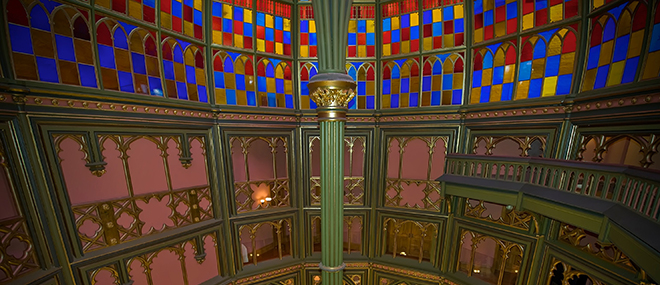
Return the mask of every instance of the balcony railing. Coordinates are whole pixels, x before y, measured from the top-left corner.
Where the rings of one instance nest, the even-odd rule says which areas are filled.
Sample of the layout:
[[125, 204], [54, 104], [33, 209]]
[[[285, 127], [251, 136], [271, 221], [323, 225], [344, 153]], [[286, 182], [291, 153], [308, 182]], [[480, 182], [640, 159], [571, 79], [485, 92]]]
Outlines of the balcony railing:
[[660, 195], [659, 191], [660, 181], [660, 172], [639, 167], [550, 159], [488, 156], [455, 154], [448, 154], [447, 161], [446, 174], [534, 184], [572, 193], [617, 202], [651, 219], [660, 224]]

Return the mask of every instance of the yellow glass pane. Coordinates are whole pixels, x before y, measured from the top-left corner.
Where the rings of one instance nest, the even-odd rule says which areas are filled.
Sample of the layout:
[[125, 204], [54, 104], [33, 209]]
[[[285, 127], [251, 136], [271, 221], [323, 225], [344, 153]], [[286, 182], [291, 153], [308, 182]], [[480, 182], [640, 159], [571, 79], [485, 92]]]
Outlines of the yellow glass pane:
[[476, 29], [473, 35], [474, 39], [474, 42], [478, 43], [483, 41], [483, 28], [478, 28], [480, 29]]
[[443, 38], [443, 47], [453, 47], [455, 46], [454, 39], [454, 35], [450, 34], [451, 35], [444, 35]]
[[493, 85], [491, 91], [489, 101], [490, 102], [496, 102], [501, 101], [502, 89], [502, 85]]
[[222, 12], [223, 18], [228, 19], [233, 19], [233, 11], [232, 6], [224, 4], [223, 5], [223, 14]]
[[434, 23], [441, 22], [442, 20], [442, 9], [434, 9], [432, 13], [433, 15], [433, 21]]
[[367, 27], [367, 33], [374, 33], [375, 31], [375, 21], [373, 20], [368, 20], [366, 21]]
[[310, 109], [310, 103], [309, 96], [304, 95], [302, 96], [301, 97], [301, 108], [304, 109]]
[[600, 56], [599, 61], [599, 65], [597, 66], [602, 66], [611, 63], [614, 40], [612, 40], [602, 44]]
[[548, 45], [547, 57], [548, 56], [558, 55], [561, 54], [562, 46], [561, 39], [557, 36], [553, 36]]
[[194, 36], [194, 26], [192, 22], [190, 22], [184, 21], [183, 23], [184, 29], [184, 33], [191, 36]]
[[392, 17], [391, 20], [391, 30], [394, 30], [399, 29], [399, 17]]
[[414, 14], [410, 14], [410, 27], [419, 25], [419, 15], [416, 13], [412, 13]]
[[596, 77], [597, 69], [586, 70], [583, 84], [583, 88], [582, 86], [583, 91], [587, 91], [592, 90], [595, 82]]
[[240, 35], [234, 35], [234, 46], [236, 47], [243, 48], [244, 46], [243, 37]]
[[237, 105], [247, 105], [247, 99], [246, 92], [241, 90], [237, 90], [236, 93]]
[[554, 22], [559, 21], [563, 19], [563, 2], [562, 4], [558, 4], [550, 7], [549, 10], [550, 13], [549, 14], [550, 22]]
[[274, 19], [272, 15], [265, 15], [265, 26], [269, 28], [273, 28], [274, 26]]
[[366, 46], [358, 46], [357, 53], [358, 51], [358, 56], [361, 57], [366, 57], [367, 55], [367, 53]]
[[167, 13], [163, 12], [161, 12], [161, 27], [165, 28], [170, 29], [172, 28], [171, 23], [171, 15]]
[[300, 56], [303, 57], [309, 57], [308, 48], [309, 47], [305, 45], [301, 45], [303, 46], [300, 46]]
[[225, 73], [224, 79], [225, 81], [225, 88], [228, 89], [235, 89], [235, 78], [234, 74], [229, 73]]
[[534, 13], [530, 13], [530, 14], [523, 15], [522, 24], [523, 31], [534, 27]]
[[494, 32], [496, 37], [498, 37], [506, 35], [506, 21], [501, 21], [503, 22], [495, 23], [494, 28]]
[[510, 83], [514, 81], [515, 71], [515, 65], [513, 64], [511, 65], [509, 65], [505, 66], [504, 70], [504, 74], [503, 83]]
[[483, 70], [482, 75], [482, 86], [487, 86], [492, 84], [492, 78], [493, 70], [491, 69], [486, 69], [488, 70]]
[[622, 79], [626, 61], [624, 60], [625, 61], [620, 61], [612, 64], [610, 68], [610, 72], [609, 77], [607, 82], [607, 86], [612, 86], [620, 84]]
[[193, 8], [197, 10], [202, 10], [202, 0], [195, 0], [194, 3], [194, 4]]
[[453, 79], [452, 89], [462, 89], [463, 85], [463, 74], [454, 74]]
[[631, 23], [632, 25], [631, 17], [630, 13], [628, 11], [624, 10], [621, 15], [620, 19], [617, 22], [617, 34], [616, 32], [617, 37], [620, 37], [627, 34], [631, 31]]
[[544, 79], [544, 82], [542, 95], [543, 97], [552, 96], [556, 94], [556, 90], [558, 77], [556, 76], [551, 76], [553, 77], [548, 77]]
[[316, 33], [316, 30], [315, 21], [309, 21], [309, 33]]
[[384, 44], [383, 47], [383, 54], [384, 56], [388, 56], [391, 55], [391, 44]]
[[267, 88], [268, 92], [276, 92], [275, 78], [267, 78], [266, 80]]
[[559, 70], [559, 75], [564, 75], [573, 73], [574, 62], [575, 58], [575, 52], [565, 54], [561, 55]]
[[129, 2], [128, 8], [129, 16], [130, 16], [137, 19], [142, 19], [142, 7], [141, 3], [130, 1]]
[[481, 87], [475, 87], [477, 88], [472, 88], [472, 90], [470, 98], [470, 104], [475, 104], [480, 102], [480, 95]]
[[244, 16], [243, 17], [245, 23], [252, 23], [252, 10], [247, 9], [243, 9]]
[[383, 95], [382, 98], [382, 107], [385, 108], [391, 108], [390, 101], [390, 95]]
[[197, 85], [206, 85], [206, 78], [204, 69], [198, 68], [195, 69], [196, 75]]
[[454, 8], [454, 17], [455, 19], [464, 18], [464, 8], [462, 4], [460, 5], [455, 5]]
[[222, 44], [222, 32], [213, 30], [215, 31], [212, 31], [212, 39], [214, 44]]
[[606, 0], [593, 0], [593, 4], [594, 8], [596, 8], [600, 7], [604, 5], [604, 1]]
[[348, 31], [350, 33], [357, 33], [357, 21], [353, 20], [351, 20], [350, 22], [349, 20]]
[[265, 51], [265, 41], [261, 39], [257, 39], [257, 49], [260, 51]]
[[532, 61], [532, 67], [531, 78], [534, 79], [543, 78], [545, 73], [545, 63], [546, 59], [544, 58], [540, 58], [542, 59], [536, 59]]
[[284, 18], [283, 21], [283, 30], [286, 31], [290, 31], [291, 29], [291, 23], [290, 19], [288, 19]]
[[655, 51], [657, 52], [649, 53], [646, 60], [646, 64], [643, 75], [642, 79], [646, 79], [658, 77], [660, 72], [660, 64], [656, 64], [660, 61], [660, 51]]
[[518, 83], [518, 86], [516, 94], [514, 99], [517, 100], [521, 99], [525, 99], [528, 97], [529, 87], [529, 81], [525, 80], [527, 81], [522, 81]]
[[642, 47], [644, 34], [644, 29], [643, 29], [633, 33], [630, 39], [628, 54], [628, 58], [630, 58], [638, 56], [641, 54]]
[[424, 50], [429, 50], [433, 49], [433, 38], [424, 38], [423, 41], [423, 46]]
[[291, 80], [285, 80], [284, 83], [285, 90], [285, 94], [292, 94], [293, 92], [292, 84]]
[[281, 43], [276, 42], [275, 45], [275, 53], [278, 54], [283, 54], [283, 44]]
[[215, 89], [215, 93], [216, 103], [219, 104], [226, 104], [226, 98], [225, 91], [224, 89], [216, 88]]

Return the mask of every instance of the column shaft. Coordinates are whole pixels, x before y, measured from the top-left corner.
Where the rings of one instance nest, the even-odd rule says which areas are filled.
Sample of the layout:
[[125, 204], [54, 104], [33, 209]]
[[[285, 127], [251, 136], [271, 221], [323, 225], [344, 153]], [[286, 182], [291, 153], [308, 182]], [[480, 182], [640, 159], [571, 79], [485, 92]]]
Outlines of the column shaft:
[[344, 125], [344, 121], [339, 120], [335, 121], [320, 121], [321, 134], [320, 138], [321, 148], [321, 216], [322, 226], [321, 224], [322, 266], [327, 268], [322, 271], [322, 283], [328, 285], [337, 285], [342, 284], [343, 270], [339, 268], [343, 268], [343, 209], [344, 187]]

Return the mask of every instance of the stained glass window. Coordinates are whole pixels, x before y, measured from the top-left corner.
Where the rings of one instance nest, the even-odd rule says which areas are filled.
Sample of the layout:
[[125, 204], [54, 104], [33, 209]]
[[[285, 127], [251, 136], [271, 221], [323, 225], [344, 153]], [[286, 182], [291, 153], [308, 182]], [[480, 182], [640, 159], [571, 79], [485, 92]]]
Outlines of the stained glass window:
[[522, 1], [522, 29], [525, 30], [570, 18], [577, 15], [578, 11], [578, 4], [579, 0], [554, 0], [550, 1], [546, 0], [535, 0], [531, 1]]
[[199, 39], [203, 39], [203, 17], [202, 10], [203, 0], [161, 0], [160, 5], [161, 14], [160, 25], [162, 27], [174, 31]]
[[475, 51], [472, 84], [472, 89], [470, 103], [481, 103], [512, 100], [514, 84], [514, 76], [516, 69], [517, 54], [515, 45], [510, 42], [505, 42], [486, 46]]
[[300, 57], [317, 57], [317, 46], [316, 27], [313, 12], [312, 6], [302, 6], [302, 4], [299, 8], [300, 19], [299, 17], [300, 24], [299, 41], [300, 48], [299, 53]]
[[198, 47], [185, 41], [175, 39], [168, 37], [164, 37], [162, 43], [162, 48], [164, 79], [168, 97], [194, 101], [208, 102], [206, 91], [206, 84], [202, 52]]
[[382, 89], [382, 108], [419, 107], [419, 90], [420, 84], [419, 63], [417, 58], [395, 60], [387, 62], [383, 62]]
[[576, 34], [577, 24], [567, 28], [549, 30], [530, 37], [524, 37], [521, 54], [519, 80], [518, 87], [515, 99], [534, 98], [543, 96], [564, 95], [571, 93], [571, 89], [576, 55]]
[[[212, 13], [212, 25], [213, 29], [212, 33], [213, 43], [221, 45], [232, 46], [240, 48], [252, 49], [253, 29], [253, 12], [251, 8], [252, 4], [252, 0], [236, 0], [233, 6], [227, 3], [217, 2], [213, 2]], [[232, 2], [229, 0], [222, 0], [226, 2]]]
[[261, 52], [265, 52], [289, 56], [291, 55], [291, 5], [283, 3], [275, 2], [271, 0], [261, 0], [257, 2], [256, 32], [257, 42], [257, 50]]
[[351, 20], [349, 21], [348, 32], [348, 40], [347, 57], [375, 57], [375, 46], [376, 42], [375, 35], [375, 6], [353, 6], [351, 10]]
[[349, 62], [346, 64], [347, 74], [350, 75], [357, 84], [356, 96], [349, 102], [348, 107], [350, 109], [375, 109], [375, 102], [376, 86], [375, 75], [375, 62]]
[[131, 17], [139, 20], [143, 20], [150, 23], [155, 23], [156, 15], [155, 17], [156, 7], [155, 0], [97, 0], [94, 2], [97, 7], [100, 7], [130, 16]]
[[474, 0], [474, 42], [477, 43], [499, 37], [515, 33], [517, 32], [518, 20], [518, 9], [516, 0]]
[[97, 45], [101, 69], [101, 75], [104, 89], [135, 93], [158, 95], [163, 96], [155, 37], [155, 32], [150, 32], [138, 27], [108, 18], [103, 18], [97, 22]]
[[398, 2], [390, 3], [382, 5], [382, 44], [383, 56], [387, 56], [400, 54], [404, 54], [419, 51], [419, 25], [418, 0], [405, 0]]
[[258, 106], [278, 107], [293, 108], [293, 92], [291, 75], [292, 75], [290, 62], [269, 58], [257, 58], [257, 86]]
[[660, 61], [660, 2], [657, 2], [657, 6], [655, 10], [654, 16], [654, 20], [651, 34], [651, 38], [649, 42], [649, 52], [647, 57], [645, 61], [646, 65], [642, 77], [644, 79], [654, 78], [660, 76], [660, 64], [656, 64]]
[[614, 0], [592, 0], [592, 9], [597, 9], [611, 2], [616, 1]]
[[462, 0], [425, 0], [423, 3], [423, 42], [424, 50], [431, 50], [446, 47], [460, 46], [464, 44], [464, 8]]
[[420, 106], [458, 105], [462, 104], [463, 88], [463, 81], [464, 63], [462, 54], [453, 53], [451, 54], [441, 54], [424, 57], [424, 61], [422, 73], [422, 93]]
[[646, 23], [646, 5], [638, 0], [624, 3], [611, 9], [604, 14], [592, 19], [592, 24], [588, 54], [587, 65], [582, 87], [583, 91], [606, 87], [634, 81], [639, 63], [639, 57], [641, 53]]
[[225, 51], [217, 51], [216, 49], [214, 59], [215, 98], [217, 104], [221, 104], [247, 106], [257, 106], [255, 87], [255, 82], [252, 56]]
[[318, 70], [318, 62], [300, 62], [300, 99], [301, 109], [316, 109], [317, 105], [311, 100], [309, 92], [307, 85], [312, 77], [317, 74]]
[[18, 79], [24, 79], [91, 87], [97, 87], [97, 81], [91, 44], [87, 11], [77, 9], [46, 0], [32, 6], [28, 16], [23, 4], [17, 0], [7, 2], [6, 12], [15, 74]]

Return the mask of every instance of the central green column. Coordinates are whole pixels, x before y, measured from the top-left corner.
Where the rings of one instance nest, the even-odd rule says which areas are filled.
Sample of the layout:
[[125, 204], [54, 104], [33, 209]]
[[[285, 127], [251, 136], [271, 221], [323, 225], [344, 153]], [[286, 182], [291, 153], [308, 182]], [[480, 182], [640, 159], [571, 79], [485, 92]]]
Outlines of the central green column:
[[321, 279], [324, 285], [342, 285], [344, 264], [343, 259], [343, 211], [344, 189], [344, 128], [346, 119], [347, 105], [354, 98], [356, 85], [352, 78], [345, 73], [348, 22], [353, 1], [333, 0], [312, 0], [317, 31], [318, 49], [319, 73], [310, 79], [308, 86], [312, 100], [317, 104], [317, 114], [321, 132], [320, 136], [321, 156], [321, 250], [322, 257], [320, 267], [322, 271]]

